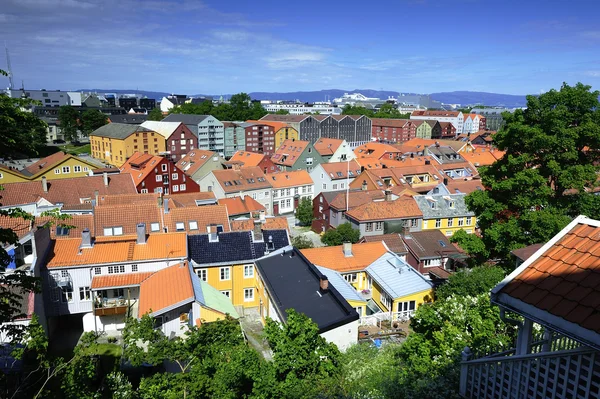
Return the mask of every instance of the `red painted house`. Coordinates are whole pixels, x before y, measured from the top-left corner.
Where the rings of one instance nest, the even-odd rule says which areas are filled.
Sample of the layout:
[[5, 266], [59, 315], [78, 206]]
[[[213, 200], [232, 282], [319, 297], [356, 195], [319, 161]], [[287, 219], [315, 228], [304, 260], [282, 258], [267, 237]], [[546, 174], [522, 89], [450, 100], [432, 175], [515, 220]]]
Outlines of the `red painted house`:
[[121, 173], [129, 173], [132, 177], [138, 193], [157, 193], [170, 194], [200, 192], [199, 185], [192, 179], [187, 177], [183, 171], [177, 167], [174, 161], [168, 157], [156, 156], [135, 152], [120, 169]]
[[330, 228], [330, 204], [340, 193], [344, 193], [346, 191], [342, 190], [340, 191], [322, 192], [313, 199], [313, 220], [311, 228], [315, 233], [319, 234], [326, 231]]
[[389, 142], [393, 143], [407, 141], [416, 137], [416, 132], [417, 126], [414, 121], [406, 119], [396, 119], [372, 118], [372, 137], [382, 142]]
[[456, 136], [456, 129], [452, 123], [450, 122], [440, 122], [441, 130], [441, 137], [442, 139], [446, 139], [446, 138], [454, 140]]
[[157, 133], [164, 137], [166, 151], [170, 156], [173, 161], [177, 162], [180, 160], [190, 151], [198, 148], [198, 139], [188, 127], [181, 122], [145, 121], [141, 126]]

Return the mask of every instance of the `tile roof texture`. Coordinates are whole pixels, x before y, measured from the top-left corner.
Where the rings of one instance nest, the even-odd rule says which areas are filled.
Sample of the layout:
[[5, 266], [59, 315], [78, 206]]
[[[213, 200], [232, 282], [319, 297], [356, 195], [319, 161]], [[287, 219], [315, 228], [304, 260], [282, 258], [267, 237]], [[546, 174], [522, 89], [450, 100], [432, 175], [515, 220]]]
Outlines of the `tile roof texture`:
[[[17, 235], [18, 239], [22, 239], [30, 233], [32, 229], [32, 221], [19, 217], [11, 217], [4, 215], [0, 215], [0, 228], [7, 229], [11, 229]], [[4, 243], [0, 243], [1, 246]]]
[[[264, 220], [261, 228], [263, 231], [263, 233], [268, 230], [287, 230], [289, 233], [289, 226], [287, 218], [283, 216], [267, 216]], [[237, 219], [230, 222], [232, 231], [249, 231], [253, 230], [255, 226], [254, 219]]]
[[372, 202], [364, 204], [352, 209], [346, 213], [346, 216], [351, 218], [360, 222], [375, 221], [392, 219], [411, 218], [418, 218], [423, 216], [422, 212], [417, 205], [416, 201], [412, 197], [409, 196], [405, 197], [401, 197], [392, 201], [384, 201]]
[[151, 223], [158, 223], [162, 227], [162, 219], [161, 210], [155, 202], [149, 202], [126, 205], [114, 205], [110, 206], [106, 205], [97, 207], [94, 210], [95, 237], [104, 236], [104, 228], [123, 227], [123, 235], [135, 235], [137, 232], [137, 225], [140, 223], [146, 223], [146, 234], [150, 233], [151, 229]]
[[265, 155], [261, 153], [256, 153], [248, 151], [236, 151], [233, 155], [228, 162], [231, 163], [241, 163], [245, 167], [254, 166], [258, 166], [263, 159], [264, 159]]
[[136, 286], [140, 285], [143, 281], [153, 274], [155, 272], [142, 272], [140, 273], [131, 273], [107, 275], [93, 276], [91, 286], [92, 290], [100, 289], [113, 288], [120, 288], [127, 287]]
[[[95, 231], [94, 226], [94, 216], [90, 214], [72, 214], [69, 219], [63, 220], [56, 220], [55, 218], [47, 216], [45, 217], [35, 217], [35, 226], [43, 226], [50, 222], [49, 226], [50, 232], [51, 239], [60, 239], [81, 237], [82, 231], [87, 228], [93, 236]], [[69, 226], [68, 235], [56, 235], [57, 227], [60, 225]]]
[[161, 194], [157, 193], [152, 193], [140, 194], [136, 193], [134, 194], [106, 195], [99, 196], [96, 206], [108, 206], [121, 205], [144, 204], [151, 203], [156, 205], [159, 201]]
[[394, 153], [395, 154], [400, 152], [398, 148], [388, 144], [379, 143], [375, 142], [369, 142], [355, 148], [354, 152], [357, 158], [370, 158], [378, 160], [390, 153]]
[[399, 128], [403, 128], [407, 123], [412, 122], [408, 119], [400, 119], [378, 118], [371, 118], [373, 127], [374, 126], [391, 127]]
[[245, 196], [244, 198], [240, 197], [224, 198], [218, 200], [218, 204], [225, 206], [230, 217], [235, 216], [251, 214], [258, 212], [265, 212], [265, 207], [249, 196]]
[[348, 174], [350, 171], [350, 180], [357, 176], [361, 173], [361, 168], [359, 164], [356, 160], [352, 160], [348, 162], [342, 162], [322, 163], [317, 167], [322, 167], [325, 173], [327, 173], [332, 180], [346, 179], [348, 178]]
[[[270, 159], [276, 164], [287, 166], [293, 166], [294, 164], [299, 158], [306, 148], [310, 146], [310, 142], [306, 141], [289, 139], [283, 142], [276, 150]], [[282, 160], [285, 155], [286, 157], [283, 162]]]
[[429, 258], [439, 258], [443, 255], [446, 256], [449, 254], [459, 253], [459, 251], [451, 244], [446, 236], [439, 230], [423, 230], [425, 231], [413, 232], [403, 237], [404, 242], [409, 251], [419, 260]]
[[459, 180], [449, 179], [446, 186], [451, 193], [460, 193], [469, 194], [477, 190], [484, 190], [485, 188], [481, 180], [479, 179], [463, 180]]
[[234, 169], [219, 170], [215, 170], [212, 172], [222, 188], [226, 193], [231, 193], [254, 190], [261, 189], [271, 188], [271, 184], [266, 180], [265, 175], [259, 167], [243, 167], [238, 170]]
[[343, 273], [366, 270], [365, 269], [371, 264], [388, 251], [382, 242], [369, 242], [371, 243], [352, 244], [352, 256], [345, 256], [343, 250], [343, 246], [335, 246], [304, 249], [300, 251], [309, 261], [318, 266], [320, 266]]
[[138, 186], [155, 168], [158, 164], [167, 159], [160, 156], [135, 152], [120, 168], [121, 174], [130, 173], [136, 186]]
[[56, 240], [47, 262], [47, 269], [62, 267], [84, 267], [84, 265], [104, 264], [131, 261], [144, 261], [166, 259], [176, 260], [187, 257], [187, 242], [185, 233], [165, 233], [148, 235], [146, 244], [136, 244], [136, 236], [106, 237], [104, 242], [96, 241], [91, 248], [81, 248], [81, 238], [72, 238], [60, 240]]
[[[137, 192], [130, 174], [121, 174], [119, 175], [107, 175], [108, 186], [104, 185], [103, 176], [91, 176], [63, 179], [47, 180], [48, 192], [44, 192], [42, 182], [38, 181], [2, 184], [4, 189], [1, 193], [0, 203], [4, 206], [10, 206], [27, 204], [37, 202], [41, 197], [54, 204], [62, 203], [66, 206], [77, 205], [81, 205], [84, 199], [89, 200], [93, 199], [96, 191], [101, 195], [135, 193]], [[91, 203], [88, 208], [91, 209]]]
[[314, 145], [315, 150], [323, 156], [333, 155], [338, 148], [343, 144], [344, 140], [339, 139], [327, 138], [320, 138]]
[[[230, 230], [229, 220], [227, 212], [227, 207], [223, 205], [206, 205], [204, 206], [194, 207], [174, 208], [170, 209], [168, 213], [164, 214], [164, 224], [169, 232], [173, 232], [177, 231], [177, 223], [183, 223], [184, 230], [191, 234], [200, 234], [207, 233], [207, 229], [211, 226], [221, 225], [226, 233]], [[189, 222], [194, 220], [197, 224], [197, 229], [191, 229]]]
[[557, 326], [563, 332], [585, 340], [600, 349], [600, 222], [579, 216], [512, 273], [492, 291], [492, 300], [501, 305], [509, 304], [513, 308], [529, 314], [534, 311], [536, 319], [548, 324]]
[[253, 235], [251, 231], [237, 231], [218, 234], [218, 242], [211, 241], [208, 234], [191, 235], [188, 238], [190, 257], [197, 265], [232, 264], [238, 262], [242, 262], [253, 261], [265, 255], [267, 248], [266, 243], [272, 238], [273, 248], [269, 251], [273, 251], [288, 246], [289, 242], [288, 234], [286, 230], [269, 230], [267, 234], [264, 234], [264, 241], [253, 240]]
[[466, 144], [466, 143], [453, 140], [433, 139], [413, 138], [413, 139], [400, 143], [394, 145], [395, 148], [403, 152], [408, 152], [423, 151], [427, 147], [436, 145], [436, 143], [442, 146], [446, 146], [450, 147], [456, 151], [460, 151]]
[[313, 185], [314, 183], [309, 173], [305, 170], [298, 170], [296, 171], [281, 172], [273, 173], [269, 173], [265, 174], [267, 180], [271, 185], [274, 189], [294, 187], [302, 186], [307, 185]]
[[215, 157], [219, 158], [219, 154], [215, 152], [206, 150], [196, 149], [189, 152], [179, 160], [175, 165], [182, 170], [187, 176], [192, 176], [210, 160]]
[[476, 148], [475, 150], [469, 153], [462, 155], [465, 159], [476, 167], [493, 165], [492, 164], [504, 156], [505, 151], [501, 151], [492, 149], [482, 148]]
[[[468, 210], [465, 201], [466, 194], [451, 194], [447, 195], [418, 195], [413, 197], [422, 213], [424, 219], [457, 217], [466, 216], [475, 216], [474, 212]], [[434, 203], [435, 209], [431, 208]], [[453, 203], [453, 207], [449, 206]]]
[[140, 292], [138, 314], [141, 316], [150, 313], [154, 315], [160, 314], [169, 308], [179, 304], [181, 305], [192, 302], [195, 298], [189, 267], [186, 262], [174, 265], [156, 272], [142, 282], [140, 286]]
[[432, 284], [425, 279], [422, 275], [409, 265], [394, 254], [388, 252], [379, 258], [367, 267], [366, 272], [393, 298], [400, 298], [428, 290], [432, 290]]
[[[376, 200], [381, 200], [385, 198], [385, 193], [381, 190], [369, 190], [365, 191], [359, 190], [354, 190], [347, 193], [344, 191], [339, 191], [332, 201], [329, 202], [330, 207], [339, 210], [343, 210], [352, 209], [364, 204], [370, 203]], [[348, 199], [349, 206], [347, 206], [346, 201]]]
[[245, 122], [247, 122], [267, 125], [273, 127], [274, 131], [277, 132], [282, 129], [286, 128], [291, 128], [291, 127], [288, 123], [280, 121], [259, 120], [249, 120]]
[[370, 236], [366, 236], [362, 237], [361, 242], [384, 242], [389, 249], [391, 251], [397, 254], [405, 254], [408, 252], [403, 240], [400, 234], [383, 234], [385, 235]]
[[43, 158], [23, 169], [20, 172], [27, 176], [31, 176], [43, 171], [50, 169], [53, 165], [70, 157], [70, 156], [63, 152], [57, 152], [55, 153]]
[[169, 199], [169, 207], [193, 207], [201, 205], [210, 204], [216, 204], [217, 202], [214, 192], [193, 192], [191, 193], [181, 193], [165, 195], [163, 197], [163, 201], [165, 199]]

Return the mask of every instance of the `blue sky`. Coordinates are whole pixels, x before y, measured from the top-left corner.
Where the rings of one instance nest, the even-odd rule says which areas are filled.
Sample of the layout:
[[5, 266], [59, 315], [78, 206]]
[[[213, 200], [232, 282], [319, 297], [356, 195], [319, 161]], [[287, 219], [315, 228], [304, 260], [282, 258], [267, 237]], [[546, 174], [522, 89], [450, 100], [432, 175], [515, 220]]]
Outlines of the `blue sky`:
[[[92, 88], [153, 90], [170, 92], [212, 94], [259, 91], [299, 91], [329, 89], [378, 89], [425, 93], [460, 90], [483, 91], [513, 94], [532, 94], [580, 81], [600, 90], [600, 0], [545, 1], [531, 0], [407, 0], [353, 1], [190, 0], [184, 1], [154, 0], [2, 0], [0, 11], [0, 36], [9, 46], [16, 85], [24, 80], [26, 88], [69, 89]], [[4, 52], [0, 56], [0, 68], [6, 69]], [[0, 83], [5, 88], [9, 81], [2, 77]]]

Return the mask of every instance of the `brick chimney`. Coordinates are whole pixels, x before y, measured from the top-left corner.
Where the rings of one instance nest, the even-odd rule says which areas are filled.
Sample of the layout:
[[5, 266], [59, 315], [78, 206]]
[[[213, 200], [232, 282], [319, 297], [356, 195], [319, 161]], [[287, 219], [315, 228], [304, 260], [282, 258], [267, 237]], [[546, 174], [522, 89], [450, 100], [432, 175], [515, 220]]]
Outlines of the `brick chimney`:
[[262, 221], [259, 219], [254, 219], [253, 221], [254, 225], [253, 228], [253, 232], [254, 240], [257, 241], [262, 241], [263, 239], [262, 226]]
[[320, 278], [320, 283], [319, 281], [320, 288], [319, 286], [321, 293], [329, 292], [328, 291], [329, 284], [328, 280], [328, 277], [324, 275], [323, 274]]
[[44, 192], [47, 193], [48, 191], [48, 187], [47, 180], [46, 176], [42, 176], [42, 187]]

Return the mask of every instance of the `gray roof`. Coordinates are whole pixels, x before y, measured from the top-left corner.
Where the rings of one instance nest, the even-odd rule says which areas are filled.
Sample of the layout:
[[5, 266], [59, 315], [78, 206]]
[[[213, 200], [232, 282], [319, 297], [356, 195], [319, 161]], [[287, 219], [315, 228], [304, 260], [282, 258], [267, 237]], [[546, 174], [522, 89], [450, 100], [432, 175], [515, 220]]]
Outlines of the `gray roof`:
[[[468, 210], [464, 200], [466, 195], [467, 194], [461, 193], [460, 194], [438, 195], [419, 195], [413, 197], [422, 213], [424, 219], [444, 218], [468, 216], [474, 216], [475, 214]], [[454, 207], [450, 209], [450, 201], [446, 200], [449, 198], [454, 203]], [[431, 208], [431, 203], [435, 203], [435, 209]]]
[[109, 118], [112, 123], [138, 124], [140, 124], [148, 120], [148, 115], [144, 114], [124, 114], [122, 115], [110, 115]]
[[353, 288], [351, 284], [344, 279], [341, 274], [333, 270], [320, 266], [316, 266], [319, 271], [326, 276], [327, 276], [328, 280], [336, 289], [346, 300], [360, 301], [365, 302], [365, 299], [360, 296], [357, 291]]
[[366, 271], [383, 290], [393, 298], [398, 298], [424, 291], [432, 288], [432, 284], [425, 279], [426, 278], [397, 256], [388, 252], [367, 267]]
[[92, 136], [96, 136], [123, 139], [127, 137], [136, 132], [147, 132], [151, 131], [137, 125], [117, 123], [109, 123], [95, 130], [95, 131], [89, 134]]
[[168, 122], [181, 122], [187, 125], [197, 125], [211, 115], [206, 115], [184, 114], [170, 114], [161, 121]]

